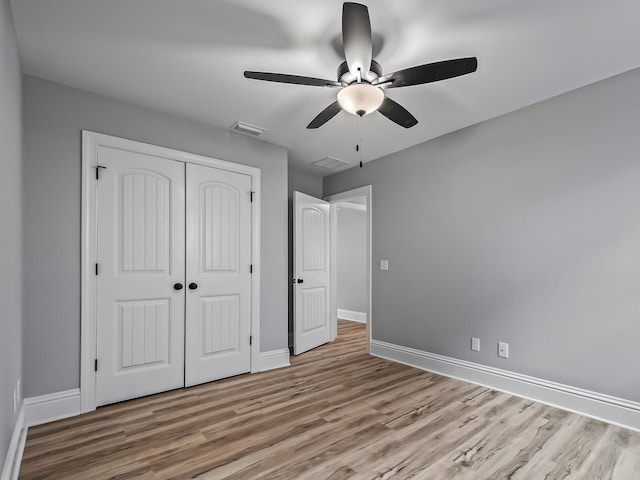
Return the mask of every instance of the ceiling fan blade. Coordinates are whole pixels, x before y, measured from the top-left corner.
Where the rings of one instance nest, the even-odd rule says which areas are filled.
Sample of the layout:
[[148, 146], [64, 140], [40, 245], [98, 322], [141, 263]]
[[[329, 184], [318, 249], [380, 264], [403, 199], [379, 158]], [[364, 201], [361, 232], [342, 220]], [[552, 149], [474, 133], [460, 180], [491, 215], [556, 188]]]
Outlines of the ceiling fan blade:
[[246, 78], [272, 82], [293, 84], [315, 86], [341, 87], [343, 85], [336, 81], [310, 77], [286, 74], [249, 71], [245, 71], [244, 75]]
[[385, 88], [395, 88], [429, 83], [447, 79], [471, 73], [476, 71], [478, 63], [476, 57], [469, 57], [436, 62], [417, 66], [402, 70], [382, 76], [374, 83], [378, 85], [387, 84]]
[[379, 112], [393, 122], [405, 128], [410, 128], [414, 126], [418, 123], [417, 119], [401, 105], [387, 97], [385, 97], [384, 101], [378, 109]]
[[366, 77], [370, 69], [372, 57], [372, 38], [370, 21], [368, 9], [365, 5], [349, 2], [343, 3], [342, 33], [345, 57], [350, 73], [357, 76], [359, 70], [361, 77]]
[[335, 101], [321, 112], [311, 121], [307, 127], [307, 129], [316, 129], [323, 125], [332, 118], [339, 113], [342, 109], [337, 101]]

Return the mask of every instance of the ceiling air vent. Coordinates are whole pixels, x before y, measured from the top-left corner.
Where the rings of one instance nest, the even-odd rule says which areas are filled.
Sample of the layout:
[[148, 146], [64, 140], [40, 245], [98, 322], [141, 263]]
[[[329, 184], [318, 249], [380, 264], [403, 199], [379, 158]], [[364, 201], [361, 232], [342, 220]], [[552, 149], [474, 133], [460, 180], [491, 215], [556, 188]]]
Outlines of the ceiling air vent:
[[328, 169], [334, 169], [343, 166], [349, 165], [349, 163], [343, 160], [338, 159], [333, 157], [328, 156], [311, 164], [313, 165]]
[[264, 133], [266, 129], [257, 126], [242, 122], [237, 121], [230, 127], [230, 131], [242, 134], [257, 137]]

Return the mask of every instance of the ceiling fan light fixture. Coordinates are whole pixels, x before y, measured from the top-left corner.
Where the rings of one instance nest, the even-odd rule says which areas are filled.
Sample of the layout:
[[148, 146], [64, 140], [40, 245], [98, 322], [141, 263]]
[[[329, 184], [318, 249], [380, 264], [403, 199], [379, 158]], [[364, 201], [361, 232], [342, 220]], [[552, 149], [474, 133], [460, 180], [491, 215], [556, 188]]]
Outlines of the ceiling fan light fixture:
[[337, 97], [338, 102], [343, 109], [350, 113], [361, 116], [374, 112], [380, 107], [384, 99], [384, 93], [379, 87], [364, 83], [355, 83], [343, 88], [338, 92]]

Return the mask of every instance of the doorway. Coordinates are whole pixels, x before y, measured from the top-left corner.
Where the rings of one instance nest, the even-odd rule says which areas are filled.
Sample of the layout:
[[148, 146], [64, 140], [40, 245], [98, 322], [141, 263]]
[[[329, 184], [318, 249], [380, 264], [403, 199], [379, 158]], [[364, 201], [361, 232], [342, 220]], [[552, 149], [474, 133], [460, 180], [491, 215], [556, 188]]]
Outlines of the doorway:
[[364, 275], [363, 297], [358, 318], [366, 324], [367, 352], [370, 352], [371, 328], [371, 220], [372, 216], [371, 203], [371, 185], [327, 197], [323, 200], [298, 192], [294, 192], [293, 211], [293, 332], [293, 351], [296, 355], [334, 340], [337, 336], [338, 286], [338, 209], [347, 205], [363, 214], [363, 233], [360, 245], [356, 247], [362, 255]]
[[366, 323], [366, 303], [368, 299], [366, 277], [367, 262], [366, 253], [366, 197], [358, 197], [351, 200], [336, 203], [336, 230], [337, 239], [336, 243], [337, 271], [336, 297], [338, 318], [361, 323]]
[[[331, 276], [330, 285], [331, 339], [335, 339], [337, 335], [337, 325], [338, 311], [349, 320], [359, 321], [365, 323], [367, 340], [366, 342], [368, 354], [370, 349], [373, 319], [371, 303], [372, 290], [371, 285], [372, 253], [371, 242], [372, 220], [372, 189], [370, 185], [324, 197], [330, 203], [331, 227], [330, 243], [331, 261]], [[358, 290], [360, 286], [355, 278], [350, 274], [342, 275], [344, 271], [339, 264], [341, 255], [340, 248], [340, 240], [346, 240], [345, 236], [340, 234], [340, 216], [341, 210], [344, 216], [353, 216], [355, 221], [361, 224], [362, 232], [354, 232], [353, 239], [360, 245], [351, 245], [355, 269], [361, 270], [364, 275], [364, 285], [362, 294]], [[344, 307], [355, 306], [354, 310]], [[364, 265], [357, 266], [358, 261]], [[355, 276], [360, 275], [356, 270]], [[344, 292], [349, 298], [345, 299]], [[338, 289], [342, 289], [339, 295]]]

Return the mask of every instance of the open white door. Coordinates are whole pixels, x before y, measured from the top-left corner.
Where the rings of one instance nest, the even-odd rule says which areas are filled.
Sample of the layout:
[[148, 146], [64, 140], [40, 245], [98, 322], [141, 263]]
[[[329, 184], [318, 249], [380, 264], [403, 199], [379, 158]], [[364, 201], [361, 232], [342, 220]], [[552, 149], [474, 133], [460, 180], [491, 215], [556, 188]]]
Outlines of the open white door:
[[299, 192], [294, 192], [294, 307], [294, 354], [299, 354], [326, 343], [330, 340], [330, 292], [329, 288], [330, 276], [329, 235], [329, 203]]

